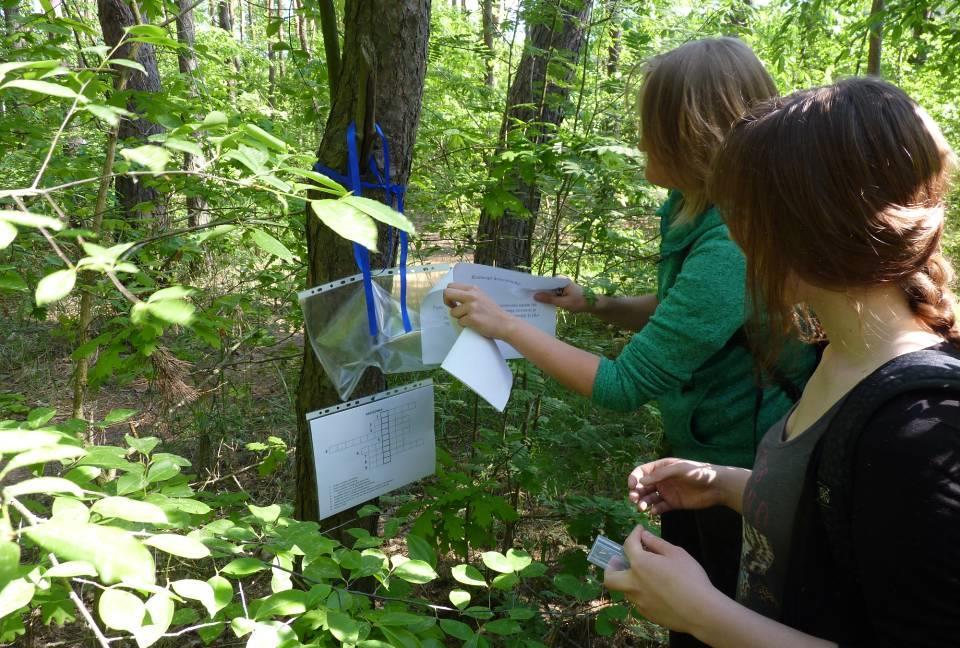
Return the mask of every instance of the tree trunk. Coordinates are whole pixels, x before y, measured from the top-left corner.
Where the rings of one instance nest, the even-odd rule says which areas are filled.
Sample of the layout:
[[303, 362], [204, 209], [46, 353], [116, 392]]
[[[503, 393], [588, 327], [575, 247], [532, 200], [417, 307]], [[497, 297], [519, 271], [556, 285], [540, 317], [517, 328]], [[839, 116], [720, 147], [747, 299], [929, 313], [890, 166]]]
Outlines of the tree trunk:
[[873, 0], [868, 22], [869, 30], [869, 44], [866, 74], [874, 76], [881, 77], [882, 30], [883, 26], [881, 15], [884, 9], [884, 0]]
[[[177, 35], [179, 43], [184, 47], [178, 51], [178, 62], [180, 73], [187, 77], [190, 90], [190, 97], [198, 97], [197, 82], [197, 62], [194, 50], [195, 35], [192, 4], [192, 0], [178, 0], [178, 8], [179, 12], [176, 22]], [[203, 225], [209, 222], [209, 215], [206, 209], [206, 202], [202, 196], [188, 193], [186, 197], [186, 203], [189, 227]], [[190, 153], [184, 153], [184, 170], [190, 173], [196, 173], [203, 167], [204, 161], [201, 156], [196, 156]]]
[[608, 55], [606, 68], [608, 76], [614, 76], [618, 73], [620, 60], [622, 49], [622, 23], [617, 0], [608, 1], [609, 18], [611, 23], [610, 32], [610, 43], [608, 47]]
[[[500, 150], [504, 147], [509, 133], [515, 129], [522, 129], [526, 138], [534, 145], [543, 144], [550, 133], [542, 124], [560, 125], [564, 116], [563, 106], [569, 93], [569, 81], [575, 69], [584, 34], [584, 25], [592, 0], [545, 0], [532, 7], [527, 16], [527, 39], [518, 69], [509, 88], [505, 113], [500, 136]], [[536, 181], [527, 182], [517, 174], [499, 180], [501, 187], [514, 195], [523, 205], [527, 213], [522, 215], [507, 209], [497, 218], [485, 208], [481, 213], [474, 262], [508, 268], [530, 268], [532, 239], [541, 197]], [[561, 69], [562, 78], [549, 77], [548, 68]], [[551, 59], [563, 64], [550, 66]]]
[[[378, 141], [373, 135], [375, 122], [379, 122], [390, 141], [391, 182], [406, 185], [409, 178], [424, 85], [430, 18], [430, 0], [347, 0], [345, 8], [345, 35], [341, 71], [317, 156], [319, 161], [329, 168], [346, 170], [347, 156], [345, 133], [350, 122], [356, 122], [360, 158], [365, 160]], [[296, 515], [300, 520], [317, 520], [319, 508], [310, 436], [305, 414], [339, 401], [336, 391], [326, 378], [308, 342], [305, 347], [297, 401], [298, 440], [296, 456], [297, 468]], [[308, 207], [306, 225], [309, 259], [307, 286], [313, 286], [356, 273], [351, 244], [321, 224]], [[368, 369], [352, 398], [381, 391], [385, 386], [384, 376], [378, 371]], [[323, 527], [332, 528], [356, 518], [356, 508], [326, 520]], [[356, 522], [372, 531], [376, 529], [376, 515]], [[385, 248], [386, 232], [381, 226], [379, 250]], [[375, 255], [372, 263], [378, 265], [384, 262]]]
[[[266, 36], [269, 66], [268, 73], [268, 101], [271, 107], [275, 106], [276, 65], [276, 55], [273, 45], [273, 36]], [[274, 0], [267, 0], [266, 8], [267, 10], [267, 26], [269, 26], [274, 17], [273, 12]], [[279, 0], [276, 0], [278, 12], [279, 15]]]
[[[117, 50], [115, 58], [134, 59], [144, 67], [146, 74], [126, 68], [116, 68], [126, 76], [126, 89], [135, 91], [128, 100], [127, 109], [136, 114], [142, 114], [141, 106], [145, 106], [151, 99], [144, 94], [160, 92], [161, 84], [153, 46], [145, 43], [126, 43]], [[146, 213], [151, 214], [159, 228], [166, 227], [166, 207], [158, 201], [160, 197], [157, 191], [145, 183], [142, 178], [121, 177], [116, 178], [116, 189], [127, 218]], [[124, 29], [139, 23], [131, 9], [123, 0], [97, 0], [98, 16], [102, 29], [105, 43], [111, 48], [115, 47], [123, 37]], [[149, 136], [162, 132], [162, 127], [143, 118], [123, 119], [120, 126], [119, 139], [128, 146], [136, 146], [144, 144]], [[149, 203], [153, 207], [136, 207], [142, 203]]]
[[495, 30], [494, 17], [493, 0], [482, 0], [482, 17], [483, 39], [486, 50], [486, 85], [491, 88], [495, 86], [495, 65], [494, 34]]
[[311, 56], [311, 51], [309, 46], [309, 42], [306, 30], [306, 19], [303, 14], [303, 5], [302, 0], [296, 0], [295, 6], [296, 10], [296, 18], [298, 38], [302, 49], [309, 59]]
[[230, 0], [220, 0], [218, 8], [218, 23], [220, 28], [232, 35], [233, 33], [233, 14]]

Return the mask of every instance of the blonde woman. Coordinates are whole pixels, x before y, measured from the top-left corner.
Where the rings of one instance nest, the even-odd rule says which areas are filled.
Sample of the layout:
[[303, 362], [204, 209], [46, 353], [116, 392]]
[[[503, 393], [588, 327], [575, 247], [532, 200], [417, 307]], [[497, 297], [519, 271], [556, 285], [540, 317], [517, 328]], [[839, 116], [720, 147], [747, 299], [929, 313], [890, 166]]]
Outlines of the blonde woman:
[[[647, 63], [637, 105], [641, 124], [641, 147], [647, 155], [646, 176], [651, 183], [670, 189], [668, 199], [658, 211], [662, 233], [657, 294], [636, 297], [587, 299], [579, 286], [569, 285], [562, 296], [539, 294], [537, 299], [574, 312], [591, 312], [606, 321], [638, 331], [620, 355], [613, 361], [570, 346], [505, 313], [474, 285], [452, 284], [445, 290], [445, 301], [460, 323], [486, 336], [507, 341], [529, 360], [570, 389], [593, 399], [598, 405], [629, 412], [652, 400], [659, 403], [668, 453], [736, 466], [752, 466], [758, 437], [789, 408], [813, 367], [815, 354], [796, 348], [775, 372], [780, 378], [765, 388], [757, 387], [752, 356], [743, 340], [743, 327], [748, 315], [743, 254], [730, 240], [725, 224], [706, 196], [706, 181], [711, 160], [729, 127], [755, 103], [777, 96], [773, 81], [751, 49], [735, 38], [717, 38], [688, 43]], [[721, 507], [665, 514], [661, 523], [664, 537], [689, 551], [703, 566], [715, 586], [732, 596], [736, 585], [742, 533], [739, 515]], [[671, 637], [672, 646], [701, 645], [687, 635]]]
[[631, 568], [606, 571], [606, 586], [625, 592], [647, 618], [720, 647], [957, 646], [960, 639], [960, 332], [950, 285], [954, 272], [941, 251], [946, 195], [955, 158], [937, 126], [903, 91], [880, 80], [860, 78], [801, 92], [761, 107], [734, 128], [717, 159], [714, 194], [747, 261], [748, 283], [773, 320], [789, 324], [798, 304], [814, 314], [830, 342], [796, 406], [765, 433], [753, 471], [670, 458], [638, 467], [628, 479], [631, 500], [654, 513], [721, 504], [743, 514], [745, 539], [739, 587], [735, 599], [713, 587], [695, 561], [678, 548], [638, 527], [624, 544]]

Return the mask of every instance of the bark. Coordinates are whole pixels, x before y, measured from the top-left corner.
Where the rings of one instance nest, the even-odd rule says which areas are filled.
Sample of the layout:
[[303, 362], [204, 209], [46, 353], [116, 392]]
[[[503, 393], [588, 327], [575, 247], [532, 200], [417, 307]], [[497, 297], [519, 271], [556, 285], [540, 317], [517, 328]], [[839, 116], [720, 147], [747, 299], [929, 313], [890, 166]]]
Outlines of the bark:
[[486, 85], [491, 88], [495, 86], [495, 67], [494, 34], [495, 30], [493, 0], [482, 0], [482, 17], [483, 39], [486, 50]]
[[[390, 141], [392, 182], [406, 185], [409, 178], [423, 92], [429, 30], [430, 0], [347, 0], [345, 8], [345, 34], [340, 81], [337, 86], [318, 152], [318, 161], [332, 169], [345, 169], [347, 158], [345, 135], [349, 122], [357, 124], [361, 159], [367, 159], [374, 143], [379, 154], [379, 142], [373, 135], [374, 121], [379, 122]], [[309, 344], [305, 344], [303, 363], [297, 399], [298, 440], [296, 457], [297, 465], [296, 514], [300, 520], [316, 520], [318, 516], [318, 498], [309, 430], [305, 421], [306, 413], [339, 401], [336, 392], [325, 376]], [[313, 286], [356, 273], [351, 244], [324, 226], [308, 208], [306, 226], [309, 260], [307, 286]], [[380, 371], [368, 370], [352, 398], [382, 390], [386, 384]], [[354, 509], [324, 521], [324, 528], [332, 528], [356, 518]], [[372, 531], [376, 529], [376, 516], [356, 521]], [[385, 247], [386, 232], [381, 228], [381, 250]], [[382, 259], [373, 258], [374, 265], [382, 265]]]
[[611, 25], [609, 33], [610, 35], [610, 42], [607, 53], [608, 55], [606, 68], [608, 76], [615, 76], [619, 70], [619, 64], [622, 51], [622, 23], [617, 0], [608, 1], [608, 8]]
[[[273, 36], [267, 36], [267, 49], [269, 65], [268, 78], [268, 101], [271, 106], [275, 106], [276, 67], [276, 53], [273, 47]], [[266, 8], [267, 10], [267, 25], [269, 25], [274, 17], [273, 10], [274, 4], [274, 0], [267, 0]], [[277, 12], [279, 15], [279, 0], [277, 0]]]
[[869, 43], [866, 73], [873, 76], [881, 76], [882, 33], [883, 27], [881, 16], [884, 9], [884, 0], [873, 0], [869, 21]]
[[[508, 136], [518, 128], [533, 146], [543, 144], [549, 138], [550, 130], [545, 124], [560, 125], [564, 116], [563, 108], [569, 93], [569, 82], [572, 77], [583, 41], [585, 20], [592, 0], [546, 0], [534, 7], [534, 13], [527, 19], [527, 40], [521, 60], [508, 92], [506, 109], [501, 129], [500, 150], [504, 148]], [[519, 199], [527, 213], [516, 213], [508, 209], [498, 218], [485, 209], [481, 212], [474, 262], [508, 268], [529, 268], [531, 264], [532, 237], [542, 195], [536, 181], [528, 182], [515, 173], [500, 180], [501, 186]], [[548, 75], [548, 67], [553, 71], [562, 70], [562, 77]], [[550, 66], [551, 61], [564, 64]]]
[[[185, 47], [178, 51], [178, 62], [180, 73], [186, 77], [189, 85], [191, 98], [198, 96], [197, 81], [197, 61], [194, 50], [195, 35], [193, 15], [193, 11], [190, 7], [192, 0], [178, 0], [178, 8], [179, 12], [176, 22], [177, 35], [179, 43]], [[206, 202], [202, 196], [187, 193], [186, 202], [189, 227], [206, 224], [210, 219], [206, 206]], [[203, 167], [204, 161], [201, 157], [188, 153], [184, 153], [184, 170], [188, 172], [197, 172]]]
[[233, 31], [233, 14], [230, 0], [220, 0], [218, 8], [218, 23], [220, 28], [232, 35]]
[[[13, 38], [17, 33], [20, 20], [20, 11], [19, 0], [9, 0], [9, 4], [3, 5], [3, 12], [5, 31], [8, 37]], [[22, 41], [18, 38], [12, 42], [13, 48], [18, 49], [22, 46]]]
[[[126, 91], [132, 91], [127, 101], [127, 110], [141, 115], [150, 101], [149, 94], [161, 91], [161, 83], [153, 45], [140, 43], [134, 44], [127, 43], [121, 46], [115, 54], [115, 58], [134, 59], [144, 67], [146, 74], [125, 68], [117, 68], [126, 78]], [[149, 213], [160, 228], [166, 225], [166, 208], [160, 201], [159, 193], [140, 179], [121, 177], [116, 178], [116, 190], [123, 208], [128, 218]], [[138, 22], [131, 8], [121, 0], [97, 0], [98, 16], [105, 42], [111, 49], [119, 43], [124, 34], [124, 30]], [[119, 140], [127, 146], [138, 146], [144, 144], [149, 136], [162, 132], [162, 127], [143, 118], [123, 119], [120, 126]], [[153, 208], [140, 208], [136, 206], [142, 203], [150, 203]]]
[[296, 0], [295, 6], [296, 10], [296, 18], [298, 38], [302, 49], [309, 59], [312, 55], [306, 30], [306, 19], [303, 14], [303, 5], [302, 0]]
[[319, 0], [319, 9], [328, 75], [328, 84], [330, 91], [330, 103], [332, 104], [339, 83], [340, 69], [340, 58], [338, 28], [334, 0]]

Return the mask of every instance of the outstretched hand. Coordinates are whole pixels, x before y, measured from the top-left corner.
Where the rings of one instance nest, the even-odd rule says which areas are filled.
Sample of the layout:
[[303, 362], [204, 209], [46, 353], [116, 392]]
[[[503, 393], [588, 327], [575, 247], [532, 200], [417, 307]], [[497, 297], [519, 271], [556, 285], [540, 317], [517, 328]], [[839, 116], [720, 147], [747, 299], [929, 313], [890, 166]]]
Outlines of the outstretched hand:
[[624, 542], [624, 552], [631, 566], [627, 569], [617, 560], [608, 565], [604, 575], [604, 585], [609, 589], [622, 592], [644, 617], [668, 628], [683, 632], [691, 632], [697, 620], [698, 612], [706, 609], [710, 598], [724, 596], [713, 587], [706, 573], [697, 561], [684, 550], [654, 535], [641, 526], [637, 526]]
[[657, 515], [676, 509], [700, 509], [723, 503], [723, 493], [718, 482], [719, 472], [723, 467], [717, 467], [711, 464], [676, 458], [665, 458], [638, 466], [628, 476], [628, 497], [641, 511]]
[[485, 337], [504, 340], [507, 336], [514, 318], [497, 305], [491, 298], [478, 287], [474, 285], [458, 283], [450, 283], [443, 292], [444, 302], [450, 309], [451, 316], [457, 319], [460, 325], [474, 330]]
[[534, 294], [534, 299], [539, 302], [553, 305], [573, 313], [584, 312], [589, 312], [591, 308], [584, 295], [582, 287], [575, 283], [571, 282], [559, 291], [559, 295], [555, 292], [538, 292]]

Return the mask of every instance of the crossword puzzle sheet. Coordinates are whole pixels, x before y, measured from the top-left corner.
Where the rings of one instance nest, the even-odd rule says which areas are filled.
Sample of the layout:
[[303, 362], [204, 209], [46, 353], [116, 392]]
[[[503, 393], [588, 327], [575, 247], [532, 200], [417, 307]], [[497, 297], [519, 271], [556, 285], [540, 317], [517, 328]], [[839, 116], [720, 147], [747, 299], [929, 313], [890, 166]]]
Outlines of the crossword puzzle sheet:
[[434, 394], [432, 380], [425, 380], [307, 414], [311, 432], [317, 481], [320, 520], [432, 474], [435, 468]]

